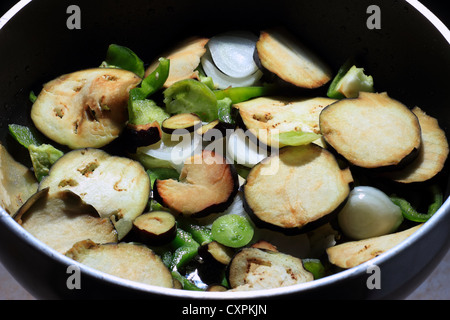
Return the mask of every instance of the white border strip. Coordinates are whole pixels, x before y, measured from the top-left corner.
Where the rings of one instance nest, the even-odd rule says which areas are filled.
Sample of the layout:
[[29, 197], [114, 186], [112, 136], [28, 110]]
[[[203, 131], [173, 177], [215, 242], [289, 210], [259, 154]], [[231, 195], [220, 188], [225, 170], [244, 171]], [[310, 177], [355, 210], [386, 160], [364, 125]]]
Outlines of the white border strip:
[[26, 5], [30, 2], [32, 1], [30, 0], [22, 0], [17, 3], [2, 16], [0, 18], [0, 29], [19, 11]]
[[405, 0], [414, 7], [428, 19], [439, 31], [445, 38], [450, 45], [450, 31], [448, 27], [432, 12], [425, 6], [420, 2], [417, 0]]

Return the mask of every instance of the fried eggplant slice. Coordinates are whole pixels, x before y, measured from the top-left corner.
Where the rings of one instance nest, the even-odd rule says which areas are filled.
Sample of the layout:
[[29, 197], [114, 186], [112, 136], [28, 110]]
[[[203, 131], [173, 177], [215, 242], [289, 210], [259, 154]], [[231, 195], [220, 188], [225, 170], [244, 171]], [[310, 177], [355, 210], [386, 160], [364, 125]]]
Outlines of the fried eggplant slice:
[[263, 222], [262, 226], [271, 227], [277, 227], [282, 231], [298, 231], [305, 226], [334, 212], [346, 199], [350, 190], [349, 184], [353, 179], [349, 169], [341, 169], [333, 155], [328, 151], [314, 144], [295, 147], [287, 147], [280, 149], [279, 154], [272, 155], [264, 160], [250, 171], [243, 189], [244, 195], [244, 207], [256, 222]]
[[79, 196], [68, 190], [66, 190], [51, 194], [48, 193], [48, 187], [38, 192], [27, 201], [17, 212], [13, 217], [25, 230], [50, 247], [63, 254], [79, 241], [90, 239], [98, 243], [102, 243], [117, 242], [117, 233], [110, 219], [106, 218], [101, 218], [93, 207], [83, 202]]
[[113, 156], [99, 149], [88, 148], [71, 151], [59, 159], [52, 167], [48, 176], [42, 180], [39, 189], [50, 188], [49, 192], [54, 193], [63, 190], [69, 190], [77, 194], [87, 203], [91, 205], [97, 210], [101, 217], [109, 217], [113, 215], [120, 219], [124, 218], [131, 221], [143, 212], [146, 207], [150, 193], [150, 179], [141, 164], [136, 161], [123, 157]]
[[282, 79], [299, 87], [312, 89], [317, 88], [322, 86], [331, 80], [332, 76], [331, 70], [323, 61], [285, 30], [276, 29], [262, 31], [256, 45], [258, 55], [263, 67], [279, 76]]
[[417, 117], [420, 123], [421, 131], [422, 144], [419, 151], [419, 154], [415, 160], [400, 171], [391, 172], [386, 174], [388, 177], [400, 183], [407, 183], [422, 182], [431, 179], [443, 169], [449, 153], [449, 145], [445, 133], [440, 127], [436, 119], [428, 115], [418, 107], [414, 107], [412, 111]]
[[38, 183], [32, 171], [31, 170], [15, 160], [2, 144], [0, 144], [0, 205], [5, 211], [11, 215], [15, 214], [18, 209], [38, 190]]
[[390, 168], [407, 163], [416, 157], [421, 144], [421, 130], [419, 122], [415, 114], [403, 104], [391, 98], [385, 93], [373, 93], [361, 92], [356, 99], [343, 99], [324, 108], [320, 115], [320, 129], [326, 142], [351, 163], [359, 167], [368, 168]]
[[319, 97], [289, 101], [271, 97], [261, 97], [244, 102], [235, 104], [232, 106], [238, 110], [240, 118], [246, 128], [252, 132], [259, 140], [266, 145], [271, 146], [274, 142], [281, 147], [285, 145], [278, 142], [276, 135], [289, 132], [310, 132], [320, 134], [319, 121], [319, 116], [322, 110], [327, 106], [337, 101], [333, 99]]
[[326, 249], [329, 260], [332, 264], [345, 269], [357, 266], [378, 256], [399, 244], [411, 235], [421, 227], [421, 225], [417, 225], [417, 226], [398, 232], [382, 236], [362, 240], [343, 243]]
[[175, 238], [177, 231], [177, 226], [175, 218], [170, 212], [162, 211], [153, 211], [151, 212], [145, 213], [137, 217], [133, 222], [133, 228], [134, 232], [140, 240], [144, 243], [151, 245], [161, 245], [166, 244]]
[[229, 284], [233, 291], [239, 291], [254, 290], [276, 288], [307, 282], [314, 280], [312, 274], [304, 269], [303, 264], [301, 259], [282, 253], [269, 250], [265, 250], [256, 248], [244, 248], [235, 255], [229, 265], [228, 276]]
[[161, 180], [156, 180], [154, 184], [153, 194], [154, 198], [164, 206], [171, 209], [174, 212], [186, 216], [203, 216], [212, 213], [222, 212], [231, 204], [238, 190], [238, 176], [236, 171], [232, 165], [228, 163], [222, 156], [212, 151], [203, 150], [201, 154], [197, 154], [187, 159], [182, 169], [180, 176], [179, 181], [173, 179]]
[[129, 91], [140, 83], [141, 79], [132, 72], [115, 68], [96, 68], [74, 72], [61, 76], [45, 84], [33, 105], [31, 111], [31, 117], [38, 130], [54, 141], [73, 149], [89, 147], [100, 148], [116, 139], [122, 131], [128, 118], [127, 107]]
[[[164, 85], [164, 88], [168, 88], [175, 82], [186, 79], [195, 79], [199, 80], [199, 75], [197, 70], [196, 70], [200, 63], [200, 59], [206, 51], [205, 47], [209, 40], [208, 38], [194, 37], [187, 39], [169, 52], [163, 55], [165, 57], [170, 60], [170, 67], [169, 76]], [[146, 76], [155, 70], [159, 62], [155, 60], [147, 69], [145, 74]]]
[[172, 276], [168, 268], [164, 264], [159, 256], [158, 256], [150, 249], [143, 245], [122, 242], [117, 244], [112, 243], [108, 244], [97, 244], [89, 239], [75, 244], [65, 255], [70, 258], [94, 269], [125, 279], [151, 285], [170, 288], [173, 288], [173, 283]]
[[196, 129], [202, 127], [202, 122], [200, 118], [196, 114], [192, 113], [182, 113], [173, 115], [162, 122], [162, 131], [169, 134], [176, 132], [181, 129], [183, 133], [192, 132]]

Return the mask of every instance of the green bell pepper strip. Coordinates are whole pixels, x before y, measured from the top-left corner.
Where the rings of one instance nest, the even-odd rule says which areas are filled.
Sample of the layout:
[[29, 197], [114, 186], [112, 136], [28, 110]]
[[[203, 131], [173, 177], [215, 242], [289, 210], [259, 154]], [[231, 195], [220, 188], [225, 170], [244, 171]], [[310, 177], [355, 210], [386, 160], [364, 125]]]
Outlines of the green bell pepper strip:
[[38, 145], [42, 144], [40, 137], [39, 139], [39, 134], [33, 129], [29, 127], [21, 125], [15, 124], [9, 124], [8, 128], [10, 133], [16, 141], [24, 147], [27, 148], [31, 145]]
[[111, 44], [108, 48], [105, 61], [102, 64], [102, 66], [107, 67], [119, 68], [127, 70], [135, 73], [141, 78], [145, 75], [144, 62], [130, 49], [126, 47], [115, 44]]
[[319, 259], [314, 259], [308, 258], [306, 259], [302, 259], [303, 267], [308, 271], [313, 274], [314, 280], [316, 280], [322, 278], [326, 276], [326, 270], [322, 263]]
[[431, 186], [431, 190], [433, 197], [433, 203], [429, 206], [426, 214], [417, 212], [410, 203], [406, 200], [402, 198], [395, 196], [391, 196], [390, 198], [393, 203], [400, 207], [403, 217], [411, 221], [421, 223], [425, 222], [431, 218], [435, 213], [443, 204], [443, 195], [440, 189], [437, 185]]
[[217, 100], [221, 100], [225, 98], [231, 99], [232, 104], [243, 102], [254, 98], [269, 95], [274, 91], [274, 87], [269, 85], [264, 86], [239, 87], [231, 87], [226, 89], [220, 90], [215, 90], [214, 93], [216, 96]]
[[218, 120], [225, 123], [234, 124], [235, 122], [231, 114], [232, 102], [231, 98], [226, 97], [225, 98], [217, 101], [218, 109]]
[[159, 63], [158, 67], [141, 82], [140, 87], [135, 88], [130, 91], [130, 101], [142, 100], [147, 98], [157, 91], [162, 88], [167, 79], [169, 75], [170, 65], [170, 60], [165, 58], [159, 58]]
[[172, 240], [171, 245], [175, 250], [173, 253], [173, 257], [169, 269], [173, 271], [175, 270], [179, 270], [182, 268], [191, 260], [196, 256], [198, 252], [198, 248], [200, 247], [199, 243], [194, 240], [191, 234], [185, 231], [180, 228], [177, 228], [177, 234], [174, 240]]
[[328, 89], [327, 94], [328, 97], [334, 99], [341, 99], [345, 98], [345, 96], [337, 90], [337, 86], [341, 80], [346, 74], [354, 64], [354, 63], [353, 59], [348, 59], [340, 68], [337, 73], [335, 77], [332, 81]]
[[201, 245], [203, 245], [212, 241], [213, 241], [211, 229], [210, 228], [205, 226], [201, 226], [195, 223], [196, 222], [189, 218], [183, 218], [178, 220], [179, 226], [184, 230], [190, 233], [195, 241]]

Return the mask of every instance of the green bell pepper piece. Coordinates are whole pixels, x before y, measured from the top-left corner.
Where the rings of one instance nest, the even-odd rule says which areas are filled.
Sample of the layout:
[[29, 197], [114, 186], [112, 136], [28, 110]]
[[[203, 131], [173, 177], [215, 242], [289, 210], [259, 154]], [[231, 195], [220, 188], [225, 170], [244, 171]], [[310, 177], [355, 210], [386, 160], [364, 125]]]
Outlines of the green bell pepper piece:
[[144, 62], [130, 49], [126, 47], [115, 44], [111, 44], [108, 48], [105, 61], [102, 64], [103, 67], [121, 68], [135, 73], [141, 78], [145, 75]]
[[415, 222], [421, 223], [425, 222], [431, 218], [435, 213], [443, 204], [443, 195], [440, 189], [436, 184], [431, 187], [431, 192], [433, 196], [433, 203], [429, 206], [426, 214], [417, 212], [415, 208], [406, 200], [402, 198], [395, 196], [391, 196], [390, 198], [393, 203], [400, 207], [403, 217], [408, 220]]
[[26, 148], [28, 148], [30, 144], [31, 145], [39, 145], [42, 143], [39, 137], [39, 136], [38, 132], [34, 129], [29, 127], [16, 124], [11, 124], [8, 126], [10, 134], [14, 137], [14, 139]]
[[157, 68], [142, 81], [140, 87], [135, 88], [130, 91], [130, 100], [132, 101], [145, 99], [157, 91], [162, 88], [167, 79], [169, 75], [170, 65], [170, 60], [165, 58], [159, 58], [159, 64]]
[[208, 122], [216, 120], [218, 117], [218, 109], [216, 96], [210, 88], [205, 84], [199, 81], [191, 79], [184, 79], [186, 80], [181, 80], [175, 83], [164, 91], [164, 102], [166, 106], [166, 110], [171, 114], [188, 113], [195, 113], [200, 117], [202, 121]]
[[64, 153], [61, 151], [48, 144], [42, 144], [38, 146], [33, 144], [29, 144], [28, 148], [30, 156], [34, 170], [35, 175], [38, 181], [41, 181], [43, 177], [47, 176], [49, 172], [50, 168], [59, 158], [63, 156]]
[[243, 102], [249, 100], [253, 98], [264, 96], [271, 94], [274, 90], [273, 86], [266, 85], [266, 86], [239, 87], [232, 87], [222, 90], [217, 90], [213, 92], [216, 96], [217, 100], [221, 100], [225, 98], [230, 98], [233, 104]]

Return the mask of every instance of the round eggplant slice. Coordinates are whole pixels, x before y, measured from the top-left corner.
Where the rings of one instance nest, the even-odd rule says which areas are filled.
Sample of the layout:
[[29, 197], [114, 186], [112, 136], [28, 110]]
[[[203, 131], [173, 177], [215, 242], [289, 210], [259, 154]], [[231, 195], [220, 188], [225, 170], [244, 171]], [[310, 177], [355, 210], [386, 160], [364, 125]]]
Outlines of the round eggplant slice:
[[283, 30], [272, 29], [261, 32], [260, 37], [256, 45], [259, 58], [263, 67], [276, 74], [282, 79], [299, 87], [308, 88], [317, 88], [325, 84], [331, 80], [332, 74], [328, 66], [313, 53], [290, 34]]
[[387, 173], [386, 176], [398, 182], [405, 183], [423, 182], [432, 178], [436, 175], [443, 169], [449, 153], [449, 145], [444, 131], [439, 127], [438, 120], [428, 115], [418, 107], [415, 107], [412, 111], [418, 118], [421, 129], [422, 144], [419, 151], [419, 154], [416, 159], [401, 170]]
[[120, 69], [98, 68], [79, 71], [61, 76], [45, 84], [33, 105], [31, 111], [31, 118], [38, 129], [50, 139], [74, 149], [89, 147], [100, 148], [117, 138], [122, 131], [128, 118], [127, 106], [129, 91], [140, 83], [141, 79], [132, 72]]
[[202, 122], [200, 118], [196, 114], [190, 113], [182, 113], [171, 116], [162, 122], [162, 130], [166, 133], [170, 134], [175, 133], [179, 130], [183, 133], [192, 132], [196, 129], [202, 127]]
[[42, 180], [39, 189], [50, 188], [49, 192], [54, 193], [63, 190], [69, 190], [77, 194], [87, 203], [91, 205], [97, 210], [101, 217], [109, 217], [113, 215], [120, 219], [125, 218], [132, 221], [143, 212], [146, 207], [150, 193], [150, 179], [142, 165], [136, 161], [123, 157], [113, 156], [99, 149], [88, 148], [71, 151], [59, 159], [52, 167], [48, 176]]
[[414, 159], [421, 144], [421, 129], [417, 117], [403, 104], [391, 98], [385, 93], [371, 93], [361, 92], [358, 98], [352, 99], [343, 99], [326, 107], [320, 114], [320, 129], [327, 143], [351, 163], [357, 166], [365, 168], [391, 168]]
[[138, 237], [141, 241], [150, 245], [161, 245], [167, 243], [175, 238], [177, 229], [175, 217], [171, 213], [163, 211], [154, 211], [152, 212], [146, 213], [139, 216], [133, 221], [133, 228]]
[[233, 105], [239, 112], [239, 116], [242, 120], [244, 127], [256, 135], [259, 141], [269, 146], [278, 147], [282, 147], [285, 145], [278, 141], [276, 135], [291, 132], [308, 132], [320, 134], [319, 121], [319, 117], [322, 110], [327, 106], [337, 101], [336, 100], [327, 98], [319, 97], [295, 100], [291, 101], [278, 99], [269, 97], [261, 97]]
[[187, 216], [200, 216], [223, 211], [231, 204], [238, 190], [238, 176], [233, 166], [227, 163], [226, 159], [212, 151], [203, 150], [201, 154], [197, 154], [187, 159], [185, 162], [178, 181], [172, 179], [164, 180], [156, 180], [154, 184], [153, 194], [154, 198], [164, 206], [179, 214]]
[[38, 188], [38, 183], [33, 172], [23, 165], [15, 160], [2, 144], [0, 144], [0, 206], [11, 215], [15, 214], [18, 209], [34, 194], [35, 194]]
[[76, 243], [66, 254], [66, 256], [87, 266], [106, 273], [122, 278], [146, 284], [170, 288], [174, 286], [172, 276], [169, 270], [164, 264], [160, 257], [155, 254], [152, 250], [143, 245], [122, 242], [118, 244], [97, 244], [90, 240], [87, 240]]
[[279, 150], [279, 154], [274, 154], [264, 160], [250, 171], [244, 186], [244, 206], [247, 212], [258, 222], [267, 227], [277, 229], [284, 232], [298, 231], [306, 225], [332, 213], [346, 200], [350, 190], [349, 183], [353, 181], [349, 168], [342, 170], [333, 155], [326, 150], [314, 144], [295, 147], [285, 147]]
[[229, 266], [228, 273], [229, 284], [233, 291], [255, 290], [264, 289], [277, 288], [307, 282], [314, 280], [312, 275], [309, 271], [305, 270], [301, 259], [282, 253], [268, 250], [264, 250], [256, 248], [244, 248], [234, 256]]
[[27, 201], [17, 213], [14, 218], [22, 227], [38, 239], [57, 251], [63, 254], [79, 241], [90, 239], [98, 243], [104, 243], [117, 242], [118, 236], [116, 231], [110, 219], [106, 218], [101, 218], [93, 207], [83, 202], [79, 196], [68, 190], [50, 194], [47, 188], [38, 192]]

